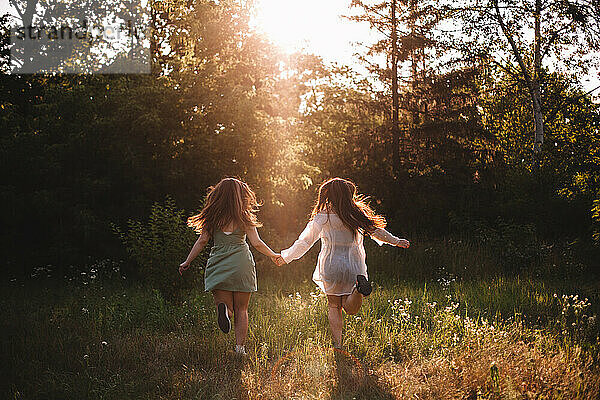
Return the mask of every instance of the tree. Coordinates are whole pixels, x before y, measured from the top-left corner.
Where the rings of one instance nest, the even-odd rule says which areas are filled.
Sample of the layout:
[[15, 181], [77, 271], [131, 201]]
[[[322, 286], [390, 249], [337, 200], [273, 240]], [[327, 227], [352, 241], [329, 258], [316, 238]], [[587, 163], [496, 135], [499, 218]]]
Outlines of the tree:
[[[594, 201], [598, 202], [600, 190], [600, 175], [598, 167], [600, 160], [600, 106], [593, 103], [591, 96], [567, 77], [557, 73], [548, 74], [543, 72], [539, 83], [548, 108], [559, 111], [547, 114], [546, 148], [539, 160], [531, 160], [527, 145], [531, 139], [528, 128], [530, 98], [524, 82], [507, 73], [496, 76], [495, 90], [486, 92], [481, 101], [484, 129], [494, 134], [504, 162], [494, 167], [500, 173], [503, 169], [509, 174], [520, 176], [522, 180], [530, 183], [522, 184], [521, 192], [525, 192], [519, 200], [514, 199], [520, 195], [506, 200], [522, 204], [509, 210], [514, 215], [521, 213], [527, 218], [557, 236], [565, 235], [589, 237], [591, 225], [598, 224], [598, 216], [594, 214]], [[537, 168], [534, 182], [531, 174]], [[530, 190], [533, 182], [538, 190]], [[538, 205], [532, 211], [530, 203]]]
[[539, 155], [544, 141], [545, 114], [553, 113], [546, 102], [541, 86], [541, 78], [544, 68], [556, 68], [565, 67], [573, 76], [587, 71], [600, 61], [597, 51], [600, 47], [600, 5], [597, 1], [581, 0], [472, 0], [466, 3], [449, 1], [447, 7], [458, 29], [453, 30], [457, 35], [453, 37], [455, 48], [459, 49], [470, 59], [474, 58], [487, 63], [491, 63], [523, 84], [529, 95], [533, 118], [529, 125], [533, 133], [532, 137], [534, 154]]
[[[423, 97], [427, 91], [426, 86], [436, 60], [440, 56], [432, 54], [433, 49], [440, 50], [430, 33], [439, 21], [440, 14], [434, 2], [418, 2], [413, 0], [399, 1], [367, 2], [359, 0], [352, 0], [351, 7], [361, 8], [361, 14], [346, 17], [357, 22], [366, 22], [383, 37], [377, 42], [369, 46], [366, 55], [360, 55], [359, 59], [367, 64], [369, 70], [386, 87], [391, 98], [391, 129], [393, 141], [393, 163], [395, 172], [400, 170], [401, 157], [413, 152], [415, 145], [415, 130], [421, 123], [426, 101]], [[375, 58], [382, 54], [386, 59], [386, 66], [381, 66]]]
[[107, 73], [143, 73], [148, 65], [148, 54], [144, 44], [146, 27], [148, 23], [147, 8], [136, 0], [116, 0], [79, 2], [32, 0], [8, 0], [14, 39], [11, 48], [11, 69], [16, 73], [90, 73], [94, 72]]

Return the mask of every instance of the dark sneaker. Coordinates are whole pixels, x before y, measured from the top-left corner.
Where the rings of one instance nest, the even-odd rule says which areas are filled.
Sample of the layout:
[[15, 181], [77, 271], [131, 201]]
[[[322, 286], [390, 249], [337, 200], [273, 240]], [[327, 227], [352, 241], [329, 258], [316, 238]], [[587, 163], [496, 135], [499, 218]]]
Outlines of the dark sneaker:
[[369, 296], [372, 291], [372, 287], [370, 283], [366, 278], [364, 275], [357, 275], [357, 283], [356, 287], [357, 291], [365, 296]]
[[231, 323], [227, 312], [227, 308], [225, 303], [220, 303], [217, 305], [218, 321], [218, 325], [221, 330], [225, 333], [229, 332], [231, 328]]

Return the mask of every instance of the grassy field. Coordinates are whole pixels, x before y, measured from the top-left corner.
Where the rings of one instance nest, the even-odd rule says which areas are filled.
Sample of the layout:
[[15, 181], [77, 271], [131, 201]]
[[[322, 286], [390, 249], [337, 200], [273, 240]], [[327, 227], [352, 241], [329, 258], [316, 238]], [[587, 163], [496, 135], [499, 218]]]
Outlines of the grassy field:
[[[187, 294], [181, 303], [167, 303], [157, 291], [116, 281], [70, 281], [42, 280], [25, 284], [13, 282], [3, 287], [1, 328], [2, 332], [1, 398], [17, 399], [457, 399], [599, 399], [600, 393], [599, 347], [597, 322], [598, 286], [594, 282], [543, 281], [532, 278], [471, 278], [455, 274], [461, 263], [485, 263], [486, 255], [468, 248], [470, 259], [435, 246], [415, 248], [412, 253], [394, 253], [386, 249], [370, 249], [369, 265], [375, 288], [357, 316], [346, 316], [343, 351], [332, 350], [326, 315], [326, 300], [310, 280], [313, 256], [279, 270], [259, 262], [259, 292], [251, 298], [248, 357], [242, 360], [233, 354], [234, 336], [222, 334], [216, 327], [212, 298], [200, 288]], [[431, 278], [408, 279], [408, 272], [426, 268], [432, 250], [440, 262]]]

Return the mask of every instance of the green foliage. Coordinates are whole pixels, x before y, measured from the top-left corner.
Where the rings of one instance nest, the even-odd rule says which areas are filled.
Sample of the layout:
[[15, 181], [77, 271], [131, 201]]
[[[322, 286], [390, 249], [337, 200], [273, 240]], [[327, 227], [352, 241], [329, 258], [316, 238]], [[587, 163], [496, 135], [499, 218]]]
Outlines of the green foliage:
[[595, 239], [596, 244], [600, 244], [600, 192], [599, 192], [596, 197], [596, 198], [593, 203], [592, 213], [592, 217], [594, 224], [593, 235], [594, 241]]
[[522, 273], [535, 270], [532, 267], [541, 265], [548, 257], [548, 249], [539, 239], [535, 225], [505, 221], [499, 218], [492, 225], [488, 221], [465, 218], [450, 212], [450, 220], [452, 232], [463, 238], [473, 240], [477, 243], [493, 250], [496, 258], [501, 265], [506, 274]]
[[529, 214], [541, 231], [552, 232], [552, 223], [561, 230], [553, 235], [590, 237], [594, 220], [593, 203], [600, 189], [600, 175], [598, 166], [600, 162], [600, 107], [576, 84], [563, 75], [545, 73], [542, 77], [542, 93], [546, 106], [546, 137], [541, 158], [535, 160], [531, 151], [533, 145], [532, 124], [529, 120], [530, 108], [528, 95], [522, 83], [505, 74], [496, 75], [493, 79], [495, 83], [487, 96], [482, 97], [482, 118], [485, 129], [493, 134], [500, 149], [499, 155], [504, 159], [493, 166], [495, 179], [493, 183], [499, 193], [497, 204], [499, 209], [511, 210], [511, 214], [518, 220]]
[[[121, 259], [119, 241], [111, 234], [110, 223], [123, 224], [128, 218], [141, 216], [153, 202], [168, 193], [181, 173], [181, 165], [174, 156], [174, 140], [181, 132], [179, 119], [183, 115], [177, 104], [176, 92], [148, 76], [69, 76], [0, 76], [0, 85], [5, 93], [0, 105], [0, 159], [2, 179], [0, 194], [4, 208], [1, 218], [4, 228], [0, 245], [7, 256], [7, 270], [16, 275], [28, 272], [33, 266], [51, 264], [62, 273], [71, 265], [81, 265], [105, 258]], [[31, 246], [36, 247], [35, 253], [26, 250]]]
[[[122, 232], [119, 228], [114, 229], [120, 236], [130, 258], [136, 264], [136, 275], [144, 282], [160, 291], [164, 297], [170, 300], [179, 298], [183, 291], [201, 285], [200, 279], [202, 275], [203, 267], [191, 268], [183, 278], [178, 272], [179, 264], [185, 260], [196, 238], [196, 233], [185, 224], [185, 212], [176, 208], [175, 201], [168, 195], [163, 204], [156, 203], [152, 206], [150, 215], [146, 223], [129, 219], [126, 232]], [[193, 262], [197, 265], [203, 265], [206, 260], [206, 251]]]
[[[354, 179], [361, 191], [373, 197], [373, 206], [388, 217], [391, 230], [403, 236], [412, 233], [442, 238], [458, 227], [447, 217], [451, 212], [490, 227], [487, 236], [509, 243], [503, 262], [520, 270], [534, 261], [536, 244], [529, 231], [533, 229], [540, 242], [589, 238], [592, 231], [600, 232], [598, 152], [599, 107], [569, 79], [557, 74], [542, 75], [542, 93], [547, 110], [545, 155], [539, 171], [533, 171], [529, 96], [521, 81], [494, 68], [452, 63], [438, 67], [434, 59], [445, 50], [426, 29], [438, 23], [439, 4], [427, 3], [397, 7], [399, 21], [415, 20], [417, 31], [399, 31], [403, 66], [415, 66], [408, 85], [400, 85], [400, 120], [409, 130], [400, 150], [401, 167], [394, 166], [395, 142], [391, 131], [390, 66], [372, 66], [372, 76], [362, 76], [345, 66], [329, 66], [316, 56], [304, 54], [284, 55], [250, 27], [252, 9], [238, 2], [202, 0], [190, 3], [176, 1], [157, 17], [156, 41], [159, 52], [152, 76], [41, 76], [0, 75], [0, 162], [1, 178], [0, 250], [4, 253], [7, 275], [29, 277], [35, 267], [50, 265], [54, 275], [77, 274], [77, 269], [103, 259], [122, 259], [122, 247], [110, 229], [111, 223], [124, 227], [126, 220], [143, 218], [152, 204], [168, 193], [186, 210], [196, 209], [205, 189], [225, 176], [238, 176], [251, 184], [264, 204], [260, 218], [277, 244], [286, 245], [305, 223], [319, 182], [336, 175]], [[389, 22], [377, 15], [377, 9], [365, 10], [367, 20], [389, 32]], [[387, 38], [370, 50], [389, 54]], [[389, 11], [389, 3], [378, 2], [379, 11]], [[478, 234], [462, 223], [463, 234]], [[516, 228], [501, 227], [498, 221], [508, 221]], [[7, 19], [2, 17], [0, 23], [6, 29]]]

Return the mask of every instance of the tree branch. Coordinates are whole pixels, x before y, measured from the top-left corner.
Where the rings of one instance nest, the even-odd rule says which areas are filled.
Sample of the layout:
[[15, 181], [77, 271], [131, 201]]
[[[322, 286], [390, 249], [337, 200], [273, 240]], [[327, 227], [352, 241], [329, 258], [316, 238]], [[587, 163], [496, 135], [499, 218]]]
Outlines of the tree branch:
[[23, 12], [21, 12], [21, 11], [16, 3], [16, 1], [14, 0], [9, 0], [12, 5], [15, 9], [21, 18], [22, 22], [24, 18]]
[[556, 39], [558, 38], [560, 33], [565, 30], [569, 28], [574, 22], [573, 19], [569, 24], [554, 32], [553, 33], [540, 57], [542, 60], [547, 55], [550, 50], [551, 46]]
[[502, 31], [509, 42], [520, 68], [527, 85], [527, 86], [533, 96], [533, 83], [528, 71], [522, 58], [516, 43], [514, 39], [508, 30], [500, 12], [498, 5], [498, 0], [493, 0], [494, 7], [496, 12], [497, 19], [501, 27]]
[[563, 108], [563, 106], [568, 104], [572, 104], [576, 101], [588, 95], [589, 95], [600, 88], [600, 86], [597, 86], [589, 91], [579, 95], [573, 98], [569, 97], [563, 101], [549, 113], [547, 113], [544, 123], [546, 123], [552, 119], [558, 114], [559, 110]]

